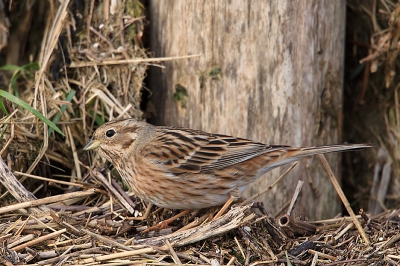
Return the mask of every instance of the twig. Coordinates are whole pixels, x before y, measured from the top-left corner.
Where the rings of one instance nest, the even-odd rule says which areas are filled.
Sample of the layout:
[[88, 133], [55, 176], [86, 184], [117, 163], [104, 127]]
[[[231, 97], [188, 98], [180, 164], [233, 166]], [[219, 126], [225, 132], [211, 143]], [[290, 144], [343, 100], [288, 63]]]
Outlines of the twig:
[[291, 202], [288, 209], [287, 214], [289, 216], [291, 216], [292, 213], [296, 203], [297, 203], [298, 198], [303, 185], [304, 185], [304, 181], [299, 180], [296, 187], [295, 191], [292, 197]]
[[25, 242], [30, 241], [35, 238], [34, 234], [29, 234], [27, 235], [26, 235], [8, 244], [8, 248], [11, 248]]
[[251, 201], [263, 194], [270, 190], [284, 177], [299, 163], [297, 162], [295, 162], [280, 176], [278, 178], [275, 182], [263, 190], [257, 193], [246, 200], [239, 204], [239, 206], [243, 206], [247, 204]]
[[[352, 221], [352, 217], [339, 217], [341, 218], [336, 218], [321, 220], [314, 221], [310, 221], [310, 223], [319, 224], [334, 224], [338, 222], [348, 221]], [[357, 220], [362, 218], [361, 215], [356, 215]]]
[[92, 232], [88, 230], [84, 229], [81, 229], [81, 231], [88, 235], [89, 235], [96, 238], [101, 241], [110, 245], [113, 246], [120, 248], [124, 250], [130, 251], [134, 250], [131, 247], [127, 246], [126, 246], [115, 241], [111, 239], [100, 235]]
[[2, 156], [3, 153], [7, 148], [14, 138], [14, 131], [15, 123], [14, 125], [13, 121], [11, 121], [11, 133], [9, 138], [6, 143], [3, 147], [0, 152], [0, 156]]
[[335, 241], [339, 240], [346, 232], [352, 228], [353, 228], [354, 224], [355, 223], [351, 223], [348, 225], [342, 230], [337, 234], [338, 235], [334, 237]]
[[278, 218], [285, 210], [286, 209], [288, 208], [291, 202], [290, 200], [288, 201], [275, 213], [273, 217]]
[[[47, 65], [49, 61], [53, 51], [58, 41], [58, 38], [63, 28], [63, 23], [68, 13], [67, 11], [66, 11], [70, 0], [65, 0], [67, 1], [63, 1], [58, 10], [56, 16], [54, 20], [52, 29], [51, 29], [47, 41], [46, 39], [45, 51], [42, 59], [40, 63], [41, 68], [40, 69], [36, 76], [35, 91], [34, 104], [33, 106], [36, 110], [37, 102], [37, 93], [39, 89], [39, 84], [42, 80], [42, 76], [46, 69], [47, 69]], [[40, 99], [45, 99], [44, 97]]]
[[[251, 255], [250, 250], [254, 250], [252, 251], [256, 254], [259, 254], [262, 259], [265, 260], [269, 258], [265, 253], [261, 245], [260, 244], [258, 239], [257, 239], [253, 236], [246, 230], [242, 227], [240, 227], [239, 230], [243, 237], [243, 239], [247, 246], [247, 253], [246, 251], [247, 256], [245, 256], [245, 261], [247, 261], [250, 259]], [[245, 265], [248, 265], [250, 263], [245, 263]]]
[[313, 250], [309, 249], [308, 252], [308, 253], [313, 254], [318, 254], [319, 257], [328, 259], [332, 261], [338, 260], [337, 259], [337, 258], [333, 256], [326, 254]]
[[298, 256], [305, 251], [316, 248], [317, 244], [310, 240], [307, 240], [296, 247], [287, 252], [289, 253], [288, 254], [295, 257]]
[[[0, 156], [0, 182], [12, 195], [18, 202], [24, 202], [29, 201], [36, 200], [36, 197], [23, 186], [11, 172], [8, 167]], [[44, 206], [40, 206], [39, 208], [33, 208], [29, 210], [36, 215], [43, 215], [47, 214], [52, 211], [48, 207]], [[32, 205], [27, 207], [33, 207]], [[11, 206], [7, 206], [6, 208]]]
[[222, 234], [236, 228], [241, 224], [242, 220], [246, 218], [244, 212], [250, 208], [248, 204], [247, 206], [236, 207], [231, 209], [230, 211], [218, 219], [191, 229], [180, 232], [176, 232], [169, 235], [145, 239], [141, 239], [134, 241], [134, 244], [139, 245], [160, 246], [164, 245], [166, 239], [168, 239], [174, 247], [179, 247], [185, 245], [197, 242], [210, 237], [216, 235]]
[[39, 180], [56, 183], [56, 184], [60, 184], [77, 187], [83, 188], [87, 188], [92, 186], [93, 185], [87, 184], [82, 184], [71, 182], [65, 181], [49, 178], [39, 176], [25, 173], [17, 171], [14, 171], [15, 174], [28, 177]]
[[358, 262], [367, 261], [367, 259], [363, 258], [359, 258], [361, 259], [351, 259], [347, 260], [337, 261], [327, 264], [324, 265], [327, 266], [338, 265], [343, 264], [353, 264], [354, 262]]
[[228, 263], [227, 262], [226, 266], [229, 266], [233, 264], [236, 259], [236, 257], [232, 256]]
[[400, 234], [398, 234], [391, 237], [391, 238], [386, 241], [376, 249], [370, 254], [367, 257], [367, 259], [371, 257], [375, 254], [379, 252], [381, 250], [387, 249], [388, 248], [393, 244], [400, 240]]
[[190, 229], [197, 226], [203, 222], [207, 219], [209, 215], [207, 214], [204, 215], [199, 218], [197, 216], [194, 221], [184, 226], [176, 231], [177, 232], [186, 231], [184, 230]]
[[[61, 260], [66, 256], [75, 257], [73, 256], [78, 257], [83, 254], [92, 254], [100, 251], [102, 249], [99, 247], [97, 247], [91, 248], [90, 247], [79, 251], [74, 252], [64, 256], [59, 256], [40, 261], [39, 260], [38, 265], [52, 265], [57, 262]], [[37, 255], [41, 256], [39, 255], [43, 252], [41, 252]]]
[[168, 238], [165, 242], [166, 245], [171, 253], [172, 257], [174, 261], [178, 266], [182, 266], [182, 263], [178, 257], [170, 242], [169, 243]]
[[278, 259], [276, 255], [274, 253], [271, 247], [268, 243], [265, 238], [260, 238], [261, 241], [263, 245], [262, 247], [270, 256], [273, 260], [278, 261]]
[[386, 149], [382, 147], [378, 151], [378, 156], [377, 161], [374, 168], [374, 174], [373, 181], [371, 187], [370, 193], [370, 197], [368, 209], [371, 214], [374, 215], [382, 212], [382, 209], [387, 210], [383, 203], [386, 197], [388, 186], [390, 180], [392, 168], [392, 161]]
[[70, 145], [72, 154], [73, 155], [73, 159], [75, 166], [76, 174], [78, 178], [78, 180], [82, 180], [81, 169], [79, 164], [79, 160], [75, 143], [74, 139], [72, 135], [71, 130], [69, 126], [66, 126], [69, 138]]
[[111, 182], [112, 186], [126, 201], [129, 205], [135, 207], [136, 205], [132, 200], [130, 197], [123, 189], [118, 183], [116, 180], [111, 178]]
[[92, 258], [85, 259], [81, 260], [81, 263], [88, 263], [99, 262], [114, 259], [118, 258], [127, 257], [149, 253], [153, 253], [156, 251], [152, 248], [145, 248], [143, 249], [121, 252], [108, 255], [105, 255], [95, 256]]
[[317, 262], [318, 258], [318, 253], [315, 253], [312, 261], [311, 266], [315, 266]]
[[66, 229], [62, 229], [62, 230], [57, 231], [35, 239], [19, 246], [12, 248], [12, 250], [17, 251], [23, 250], [24, 248], [29, 247], [47, 240], [53, 239], [52, 238], [60, 235], [65, 232], [66, 232]]
[[[43, 124], [43, 144], [37, 156], [33, 162], [30, 165], [26, 173], [29, 174], [33, 171], [44, 155], [47, 150], [48, 146], [48, 136], [49, 138], [48, 131], [48, 126], [45, 122], [45, 124]], [[42, 105], [41, 103], [42, 111], [42, 115], [46, 117], [47, 117], [47, 102], [46, 100], [42, 100]], [[41, 79], [37, 78], [39, 80], [36, 82], [35, 88], [35, 96], [34, 100], [35, 102], [37, 98], [36, 91], [38, 88], [36, 85], [39, 86], [38, 84], [41, 83], [38, 81], [42, 81], [46, 78]], [[47, 99], [44, 95], [44, 91], [42, 88], [40, 91], [40, 99]], [[38, 74], [38, 75], [42, 75], [40, 73], [44, 68], [43, 64]], [[24, 178], [20, 178], [22, 183], [25, 179], [25, 177], [23, 177]], [[64, 1], [64, 3], [70, 1]], [[37, 122], [40, 119], [36, 119]], [[37, 135], [39, 135], [39, 132], [37, 132]]]
[[33, 200], [27, 202], [15, 204], [8, 206], [0, 208], [0, 214], [2, 213], [6, 213], [8, 212], [26, 208], [30, 208], [36, 206], [52, 203], [78, 197], [83, 197], [91, 195], [97, 193], [97, 189], [90, 189], [90, 190], [79, 192], [75, 192], [63, 194], [55, 196], [53, 196], [41, 199]]
[[158, 62], [162, 62], [175, 60], [186, 59], [194, 58], [202, 56], [204, 54], [197, 54], [195, 55], [191, 55], [175, 57], [150, 58], [143, 59], [143, 58], [124, 60], [106, 60], [98, 62], [72, 62], [69, 67], [70, 68], [75, 68], [92, 66], [103, 65], [109, 65], [128, 64], [139, 63]]
[[23, 202], [36, 199], [36, 197], [23, 186], [17, 179], [9, 169], [1, 157], [0, 158], [0, 181], [7, 191], [9, 191], [17, 201], [22, 202]]
[[92, 175], [98, 179], [105, 187], [118, 201], [119, 202], [131, 213], [133, 214], [134, 213], [134, 209], [133, 208], [126, 200], [108, 181], [100, 172], [96, 170], [92, 170], [91, 172], [90, 170], [91, 175]]
[[247, 258], [246, 257], [242, 247], [236, 237], [236, 235], [234, 238], [235, 242], [239, 249], [243, 258]]
[[316, 226], [310, 223], [296, 219], [292, 216], [287, 215], [289, 214], [284, 214], [278, 219], [278, 223], [281, 228], [285, 230], [286, 233], [293, 235], [293, 234], [300, 235], [310, 235], [315, 234], [316, 230]]
[[330, 167], [324, 155], [319, 153], [319, 157], [323, 166], [329, 177], [338, 194], [342, 201], [346, 209], [350, 215], [354, 224], [355, 224], [361, 236], [366, 244], [370, 244], [370, 242], [361, 225], [355, 214], [352, 209], [344, 193], [339, 184]]
[[214, 217], [213, 220], [215, 220], [222, 216], [222, 215], [229, 207], [234, 201], [234, 198], [230, 197], [226, 202], [221, 208], [218, 212]]

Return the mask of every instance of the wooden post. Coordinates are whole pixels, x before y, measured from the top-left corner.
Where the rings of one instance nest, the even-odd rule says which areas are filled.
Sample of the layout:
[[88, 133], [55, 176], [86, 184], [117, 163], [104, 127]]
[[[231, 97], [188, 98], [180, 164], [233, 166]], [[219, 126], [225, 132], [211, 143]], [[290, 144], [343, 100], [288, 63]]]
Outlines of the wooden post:
[[[306, 1], [218, 0], [211, 1], [153, 0], [149, 4], [150, 36], [151, 49], [157, 56], [176, 56], [201, 53], [205, 56], [198, 59], [182, 60], [165, 63], [165, 69], [151, 68], [149, 87], [153, 93], [151, 100], [157, 111], [157, 116], [152, 122], [156, 124], [180, 126], [243, 137], [266, 143], [303, 146], [340, 143], [344, 48], [345, 14], [345, 1], [315, 0]], [[304, 214], [311, 218], [331, 217], [339, 211], [339, 203], [333, 188], [316, 158], [303, 161], [274, 189], [258, 199], [264, 201], [267, 210], [273, 214], [290, 199], [299, 178], [306, 182], [295, 210], [296, 214]], [[284, 167], [267, 174], [248, 189], [246, 196], [266, 187], [284, 171]], [[330, 164], [338, 177], [338, 154], [327, 156]]]

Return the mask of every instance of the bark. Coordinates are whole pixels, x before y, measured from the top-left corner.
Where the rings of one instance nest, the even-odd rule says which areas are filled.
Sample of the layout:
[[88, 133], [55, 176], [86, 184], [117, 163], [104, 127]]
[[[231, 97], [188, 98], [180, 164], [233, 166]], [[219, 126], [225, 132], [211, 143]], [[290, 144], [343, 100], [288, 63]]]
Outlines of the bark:
[[[28, 201], [36, 200], [36, 197], [22, 185], [9, 169], [6, 164], [0, 156], [0, 182], [6, 189], [18, 202], [22, 203]], [[29, 212], [37, 217], [49, 214], [50, 210], [47, 206], [41, 204], [41, 206], [29, 208]]]
[[[151, 101], [157, 111], [157, 117], [151, 121], [157, 124], [180, 126], [243, 137], [266, 143], [305, 146], [340, 143], [344, 51], [345, 1], [314, 0], [306, 1], [268, 1], [234, 0], [230, 1], [216, 0], [212, 1], [152, 0], [149, 7], [151, 50], [155, 52], [155, 56], [177, 56], [202, 53], [202, 57], [197, 59], [181, 60], [165, 63], [165, 69], [153, 68], [150, 73], [149, 87], [152, 92]], [[331, 217], [339, 211], [339, 202], [326, 174], [316, 158], [302, 161], [277, 187], [260, 198], [265, 204], [267, 210], [273, 213], [283, 206], [290, 198], [299, 179], [307, 181], [295, 211], [313, 218]], [[266, 174], [248, 189], [247, 196], [272, 184], [272, 182], [286, 169], [282, 168]], [[338, 155], [327, 155], [330, 164], [338, 177]]]

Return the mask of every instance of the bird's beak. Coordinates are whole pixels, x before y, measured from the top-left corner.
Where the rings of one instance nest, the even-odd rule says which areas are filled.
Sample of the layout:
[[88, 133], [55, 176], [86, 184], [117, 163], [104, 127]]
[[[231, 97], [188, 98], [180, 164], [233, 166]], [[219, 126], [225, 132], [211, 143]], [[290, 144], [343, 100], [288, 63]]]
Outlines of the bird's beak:
[[94, 140], [92, 137], [90, 140], [83, 149], [84, 150], [93, 150], [99, 147], [100, 145], [100, 141], [98, 140]]

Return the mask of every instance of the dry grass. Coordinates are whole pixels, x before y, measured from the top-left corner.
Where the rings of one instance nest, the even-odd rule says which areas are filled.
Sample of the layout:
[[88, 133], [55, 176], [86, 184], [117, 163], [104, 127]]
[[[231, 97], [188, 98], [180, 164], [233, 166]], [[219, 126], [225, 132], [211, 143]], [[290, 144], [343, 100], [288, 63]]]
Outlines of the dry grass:
[[[378, 148], [376, 153], [366, 154], [364, 158], [358, 158], [358, 164], [354, 157], [348, 159], [346, 168], [352, 168], [354, 172], [348, 172], [343, 176], [354, 176], [354, 180], [348, 181], [349, 191], [358, 189], [358, 193], [352, 193], [354, 206], [368, 206], [369, 212], [375, 215], [383, 211], [399, 206], [400, 185], [399, 181], [400, 171], [400, 155], [399, 151], [400, 121], [399, 103], [400, 75], [399, 45], [400, 31], [400, 6], [398, 1], [379, 0], [363, 1], [354, 0], [348, 1], [349, 11], [349, 23], [347, 61], [348, 73], [346, 82], [344, 115], [347, 126], [343, 128], [347, 139], [351, 140], [353, 134], [357, 134], [359, 140], [367, 140], [376, 144]], [[357, 180], [357, 176], [363, 176], [363, 168], [366, 163], [370, 165], [370, 172], [374, 172], [373, 180]]]
[[[33, 80], [26, 79], [15, 87], [9, 87], [9, 92], [17, 95], [50, 120], [60, 117], [58, 125], [65, 134], [65, 138], [49, 131], [47, 126], [30, 113], [7, 101], [5, 102], [9, 115], [1, 120], [3, 126], [2, 151], [14, 165], [13, 169], [29, 174], [33, 173], [42, 176], [48, 176], [56, 168], [56, 172], [72, 182], [83, 178], [81, 162], [88, 163], [80, 148], [86, 143], [96, 126], [116, 117], [121, 118], [133, 117], [140, 118], [142, 114], [140, 110], [141, 92], [148, 62], [140, 62], [148, 56], [141, 44], [144, 16], [133, 17], [125, 7], [135, 5], [135, 9], [141, 11], [140, 2], [131, 0], [120, 7], [116, 7], [113, 13], [92, 1], [80, 8], [69, 1], [63, 1], [60, 6], [57, 1], [49, 1], [50, 9], [47, 13], [43, 38], [38, 56], [39, 69]], [[129, 63], [114, 63], [119, 61], [133, 59], [137, 61]], [[113, 3], [105, 1], [104, 5]], [[89, 62], [93, 65], [83, 66]]]
[[[146, 264], [153, 265], [250, 265], [267, 264], [276, 265], [290, 262], [295, 265], [331, 265], [361, 263], [380, 265], [395, 264], [399, 258], [397, 244], [400, 239], [399, 231], [399, 211], [388, 211], [372, 218], [364, 212], [357, 216], [336, 218], [312, 222], [294, 217], [291, 213], [277, 214], [275, 218], [265, 213], [262, 206], [258, 207], [264, 215], [258, 215], [252, 212], [249, 205], [234, 207], [221, 217], [213, 221], [218, 209], [199, 210], [190, 212], [165, 228], [145, 233], [146, 229], [172, 216], [173, 212], [150, 206], [133, 196], [131, 205], [134, 209], [130, 212], [108, 193], [100, 188], [94, 189], [88, 188], [95, 185], [95, 180], [84, 184], [87, 190], [63, 194], [38, 200], [33, 200], [0, 208], [0, 226], [3, 256], [1, 262], [5, 265], [91, 265], [95, 264], [116, 265]], [[18, 214], [12, 211], [24, 208], [34, 208], [38, 206], [45, 206], [50, 209], [41, 210], [41, 215]], [[7, 180], [14, 179], [3, 162], [0, 168], [1, 176], [6, 176]], [[294, 193], [293, 204], [297, 201], [298, 193]], [[96, 180], [103, 174], [95, 172]], [[113, 183], [112, 188], [118, 190], [118, 186]], [[327, 167], [328, 174], [333, 174]]]

